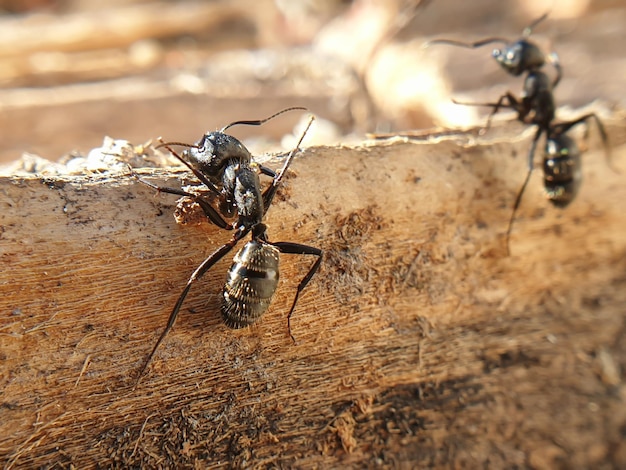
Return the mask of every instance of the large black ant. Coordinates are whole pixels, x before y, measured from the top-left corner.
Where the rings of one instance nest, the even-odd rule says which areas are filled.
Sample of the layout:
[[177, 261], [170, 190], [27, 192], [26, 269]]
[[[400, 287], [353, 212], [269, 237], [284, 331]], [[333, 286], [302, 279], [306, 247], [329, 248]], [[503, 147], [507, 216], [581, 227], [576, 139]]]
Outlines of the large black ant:
[[481, 133], [489, 129], [493, 116], [502, 108], [508, 108], [517, 112], [517, 119], [524, 124], [537, 126], [528, 155], [528, 170], [525, 180], [516, 197], [506, 234], [507, 254], [510, 253], [509, 244], [510, 235], [517, 210], [533, 169], [534, 155], [537, 144], [542, 134], [546, 133], [546, 142], [543, 161], [544, 177], [544, 187], [548, 198], [555, 206], [564, 207], [572, 201], [578, 192], [581, 180], [581, 164], [580, 151], [575, 143], [567, 134], [569, 129], [592, 118], [596, 120], [610, 162], [610, 155], [607, 136], [601, 121], [595, 114], [591, 113], [569, 122], [554, 123], [556, 107], [553, 92], [562, 77], [562, 68], [556, 53], [549, 54], [548, 59], [555, 67], [557, 74], [552, 81], [541, 69], [546, 62], [546, 57], [536, 45], [528, 40], [534, 28], [548, 16], [547, 12], [525, 28], [520, 39], [512, 42], [502, 38], [488, 38], [470, 44], [444, 39], [431, 41], [427, 44], [446, 44], [470, 48], [476, 48], [487, 44], [499, 42], [504, 43], [504, 48], [493, 50], [493, 57], [511, 75], [518, 76], [526, 72], [521, 98], [517, 98], [510, 91], [501, 96], [496, 103], [464, 103], [453, 100], [456, 104], [476, 106], [488, 106], [493, 108]]
[[[312, 255], [318, 258], [297, 286], [296, 294], [287, 317], [288, 329], [291, 339], [295, 342], [290, 325], [290, 320], [300, 294], [320, 267], [323, 251], [318, 248], [291, 242], [269, 242], [267, 235], [267, 228], [263, 221], [281, 182], [314, 119], [313, 115], [294, 149], [288, 155], [281, 169], [276, 173], [253, 162], [251, 154], [236, 138], [223, 133], [227, 129], [238, 124], [259, 125], [286, 111], [305, 108], [289, 108], [263, 120], [251, 121], [237, 121], [226, 126], [221, 131], [205, 134], [200, 141], [181, 156], [172, 150], [169, 143], [161, 144], [193, 171], [194, 175], [221, 201], [217, 209], [213, 207], [210, 200], [201, 194], [195, 194], [181, 189], [157, 186], [139, 179], [144, 183], [158, 191], [187, 197], [197, 202], [210, 221], [219, 227], [235, 231], [230, 240], [216, 250], [200, 264], [192, 274], [174, 306], [164, 330], [141, 368], [137, 379], [138, 383], [159, 346], [173, 326], [184, 301], [193, 283], [199, 279], [214, 265], [233, 249], [249, 232], [252, 238], [235, 255], [222, 292], [221, 314], [225, 324], [232, 328], [243, 328], [256, 322], [268, 308], [278, 285], [279, 275], [279, 253], [290, 254]], [[262, 193], [259, 172], [272, 176], [272, 183]], [[235, 213], [238, 219], [229, 224], [222, 215], [227, 216]]]
[[[493, 50], [492, 55], [494, 58], [506, 72], [514, 76], [518, 76], [526, 72], [531, 73], [535, 72], [542, 68], [546, 61], [546, 57], [539, 47], [528, 39], [536, 26], [548, 17], [548, 13], [545, 14], [531, 22], [531, 24], [525, 27], [522, 33], [522, 37], [512, 42], [506, 38], [492, 37], [484, 39], [471, 43], [466, 43], [454, 40], [446, 39], [438, 39], [427, 42], [426, 46], [434, 44], [443, 44], [467, 48], [478, 48], [488, 44], [499, 43], [503, 44], [502, 48]], [[555, 67], [557, 74], [552, 83], [552, 88], [556, 87], [560, 81], [562, 76], [562, 70], [558, 57], [555, 53], [550, 53], [547, 60]]]

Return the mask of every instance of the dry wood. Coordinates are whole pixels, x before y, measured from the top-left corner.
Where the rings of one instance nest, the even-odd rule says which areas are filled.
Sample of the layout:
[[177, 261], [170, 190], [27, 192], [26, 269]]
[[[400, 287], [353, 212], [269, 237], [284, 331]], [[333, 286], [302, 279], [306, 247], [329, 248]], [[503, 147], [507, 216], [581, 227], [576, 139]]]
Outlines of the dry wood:
[[[325, 249], [323, 267], [304, 293], [291, 321], [297, 345], [288, 338], [285, 316], [299, 280], [313, 261], [307, 257], [283, 256], [280, 287], [272, 307], [254, 328], [234, 331], [222, 325], [218, 311], [219, 292], [231, 259], [224, 260], [193, 288], [177, 322], [137, 389], [132, 388], [137, 370], [160, 332], [189, 274], [230, 234], [205, 224], [193, 227], [176, 225], [173, 218], [174, 196], [160, 195], [124, 175], [0, 178], [0, 254], [3, 266], [0, 282], [0, 459], [7, 468], [118, 466], [182, 467], [275, 466], [309, 468], [347, 466], [413, 467], [440, 466], [532, 468], [626, 466], [624, 368], [626, 364], [626, 213], [621, 205], [626, 198], [626, 126], [617, 120], [608, 126], [620, 175], [609, 170], [596, 144], [584, 157], [584, 184], [577, 200], [565, 210], [554, 209], [540, 196], [540, 172], [533, 176], [512, 236], [512, 257], [505, 257], [503, 237], [514, 196], [523, 178], [528, 138], [479, 144], [460, 139], [416, 143], [398, 139], [358, 147], [311, 147], [296, 159], [280, 197], [267, 215], [272, 239], [305, 243]], [[142, 170], [148, 180], [176, 186], [181, 169]]]

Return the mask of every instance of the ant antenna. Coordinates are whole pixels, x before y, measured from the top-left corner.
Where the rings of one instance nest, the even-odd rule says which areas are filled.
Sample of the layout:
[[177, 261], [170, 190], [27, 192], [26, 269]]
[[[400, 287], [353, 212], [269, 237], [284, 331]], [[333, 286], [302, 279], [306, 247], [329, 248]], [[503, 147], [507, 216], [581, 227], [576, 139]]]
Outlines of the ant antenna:
[[[304, 107], [290, 107], [279, 111], [276, 113], [266, 118], [259, 120], [246, 120], [234, 121], [222, 128], [219, 132], [223, 133], [227, 129], [236, 125], [248, 125], [259, 126], [284, 113], [295, 110], [300, 110], [307, 111], [308, 109]], [[165, 147], [171, 152], [168, 146], [180, 146], [190, 148], [198, 148], [198, 145], [194, 144], [190, 144], [181, 142], [165, 142], [161, 141], [159, 145], [154, 148], [157, 149]]]
[[531, 22], [531, 24], [525, 27], [522, 33], [522, 37], [527, 37], [531, 35], [536, 26], [538, 25], [546, 19], [549, 15], [550, 11], [549, 11], [545, 13], [540, 17]]
[[[435, 44], [441, 44], [474, 49], [475, 48], [479, 48], [488, 44], [499, 43], [506, 45], [510, 45], [510, 40], [499, 37], [491, 37], [471, 43], [466, 43], [454, 40], [446, 39], [437, 39], [426, 42], [422, 47], [425, 48]], [[549, 12], [546, 12], [540, 17], [534, 20], [527, 26], [523, 30], [522, 37], [526, 38], [530, 36], [537, 25], [544, 21], [549, 16]]]
[[481, 47], [488, 44], [499, 43], [507, 45], [510, 41], [504, 38], [492, 37], [494, 38], [489, 38], [472, 43], [466, 43], [459, 41], [447, 39], [437, 39], [426, 42], [421, 48], [426, 48], [434, 44], [441, 44], [472, 49]]
[[304, 107], [290, 107], [282, 110], [264, 119], [258, 120], [246, 120], [236, 121], [229, 124], [222, 128], [220, 132], [223, 132], [229, 128], [238, 125], [248, 125], [259, 126], [280, 115], [287, 112], [294, 110], [299, 110], [308, 111], [308, 109]]
[[301, 135], [299, 140], [296, 145], [291, 151], [287, 157], [285, 162], [283, 166], [279, 171], [273, 181], [271, 186], [268, 190], [264, 203], [268, 209], [269, 208], [272, 200], [285, 173], [294, 157], [296, 153], [300, 148], [305, 136], [308, 132], [312, 124], [315, 119], [315, 116], [311, 115], [307, 124], [304, 130]]
[[181, 142], [165, 142], [159, 138], [160, 144], [155, 147], [155, 149], [166, 147], [169, 151], [173, 153], [168, 147], [169, 146], [180, 146], [190, 148], [197, 148], [198, 146], [194, 144], [190, 144]]

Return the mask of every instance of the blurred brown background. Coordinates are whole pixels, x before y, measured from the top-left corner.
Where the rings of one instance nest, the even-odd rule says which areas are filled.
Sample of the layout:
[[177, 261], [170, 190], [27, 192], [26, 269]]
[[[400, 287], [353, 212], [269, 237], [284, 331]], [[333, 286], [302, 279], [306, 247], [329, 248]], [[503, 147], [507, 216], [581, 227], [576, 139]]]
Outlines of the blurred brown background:
[[[429, 0], [283, 1], [279, 0], [181, 1], [164, 2], [120, 0], [103, 3], [90, 0], [0, 1], [0, 130], [0, 163], [10, 162], [26, 151], [55, 161], [70, 153], [83, 155], [100, 144], [106, 135], [140, 144], [160, 136], [170, 140], [193, 142], [205, 131], [221, 127], [232, 120], [261, 118], [285, 106], [304, 105], [330, 123], [318, 136], [319, 143], [336, 142], [348, 134], [364, 132], [475, 125], [483, 110], [453, 105], [450, 98], [491, 101], [508, 89], [519, 95], [522, 79], [507, 76], [491, 57], [491, 45], [474, 51], [446, 46], [421, 47], [432, 38], [452, 38], [467, 41], [493, 36], [517, 39], [525, 25], [546, 11], [546, 2], [522, 0], [490, 1]], [[556, 0], [550, 4], [550, 17], [537, 28], [533, 39], [559, 53], [565, 75], [555, 94], [558, 104], [578, 108], [599, 99], [605, 108], [625, 107], [626, 3], [616, 0]], [[259, 128], [237, 129], [238, 136], [253, 135], [276, 139], [292, 128], [295, 118], [281, 118]]]

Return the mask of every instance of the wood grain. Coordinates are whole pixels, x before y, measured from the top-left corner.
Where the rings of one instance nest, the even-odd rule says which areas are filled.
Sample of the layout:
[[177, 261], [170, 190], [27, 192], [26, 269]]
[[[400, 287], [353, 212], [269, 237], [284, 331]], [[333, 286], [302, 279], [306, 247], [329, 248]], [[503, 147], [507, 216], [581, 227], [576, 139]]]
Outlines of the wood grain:
[[[136, 372], [165, 325], [166, 319], [189, 274], [230, 235], [209, 225], [179, 226], [172, 217], [176, 197], [158, 194], [124, 174], [109, 173], [77, 176], [16, 176], [0, 178], [0, 372], [0, 459], [6, 468], [69, 467], [81, 468], [138, 466], [171, 468], [274, 467], [509, 467], [530, 468], [625, 466], [626, 389], [624, 385], [626, 300], [625, 121], [613, 120], [608, 125], [619, 174], [611, 171], [595, 143], [584, 157], [584, 184], [576, 201], [564, 211], [551, 207], [542, 197], [539, 171], [532, 178], [512, 236], [512, 256], [505, 257], [504, 234], [514, 196], [523, 179], [528, 134], [492, 142], [464, 137], [414, 142], [399, 138], [352, 147], [312, 147], [297, 157], [279, 198], [268, 214], [269, 233], [273, 241], [296, 241], [324, 249], [323, 267], [304, 292], [292, 319], [293, 345], [286, 331], [286, 315], [298, 282], [312, 263], [310, 257], [282, 256], [280, 287], [272, 307], [253, 328], [233, 331], [221, 324], [218, 295], [231, 259], [224, 259], [193, 288], [178, 320], [137, 389], [133, 389]], [[180, 168], [139, 170], [144, 178], [160, 184], [177, 185], [185, 174]]]

